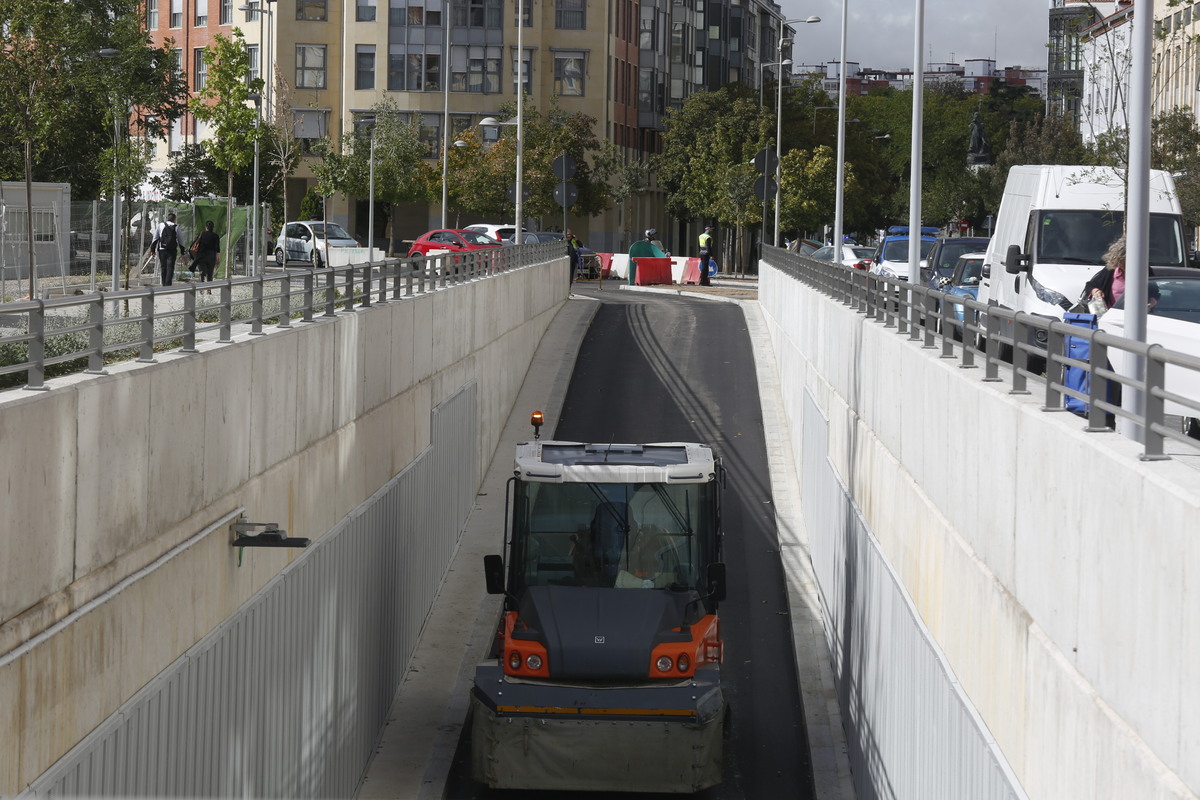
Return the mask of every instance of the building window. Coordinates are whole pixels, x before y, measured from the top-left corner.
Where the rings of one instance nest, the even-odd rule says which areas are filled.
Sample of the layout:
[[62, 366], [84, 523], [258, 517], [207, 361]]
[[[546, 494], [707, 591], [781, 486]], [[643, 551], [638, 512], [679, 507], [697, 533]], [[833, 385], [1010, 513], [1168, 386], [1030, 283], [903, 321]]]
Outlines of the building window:
[[554, 53], [554, 93], [560, 96], [584, 96], [585, 55], [581, 52], [574, 53]]
[[296, 138], [300, 143], [301, 153], [308, 154], [312, 152], [313, 146], [316, 142], [326, 137], [328, 130], [328, 118], [329, 112], [326, 110], [307, 109], [294, 111], [294, 133]]
[[435, 157], [440, 153], [441, 145], [441, 117], [437, 115], [423, 115], [420, 122], [419, 137], [426, 147], [426, 157]]
[[403, 45], [394, 45], [389, 49], [387, 86], [389, 91], [441, 91], [441, 73], [442, 57], [440, 53], [409, 52]]
[[585, 0], [555, 0], [555, 27], [559, 29], [582, 30], [586, 28], [586, 5]]
[[207, 79], [207, 67], [204, 57], [205, 47], [194, 48], [194, 81], [193, 90], [197, 92], [205, 88]]
[[181, 28], [183, 15], [183, 0], [170, 0], [170, 9], [169, 28]]
[[255, 44], [251, 44], [247, 46], [248, 60], [248, 84], [259, 78], [261, 69], [260, 62], [260, 52], [259, 45]]
[[424, 9], [422, 6], [410, 5], [407, 10], [407, 25], [420, 27], [424, 24]]
[[356, 20], [361, 22], [366, 21], [376, 21], [376, 6], [377, 0], [357, 0], [356, 5]]
[[[532, 93], [532, 69], [530, 52], [526, 51], [523, 55], [521, 70], [521, 75], [524, 91], [527, 95]], [[513, 87], [514, 95], [517, 91], [517, 75], [518, 65], [514, 54], [512, 62]]]
[[476, 93], [499, 93], [501, 85], [501, 48], [496, 46], [454, 46], [451, 52], [451, 83], [450, 87], [452, 91]]
[[148, 0], [146, 10], [146, 26], [148, 31], [157, 30], [159, 23], [159, 19], [158, 4], [157, 0]]
[[194, 27], [205, 27], [207, 24], [207, 4], [208, 0], [197, 0], [195, 7], [194, 22]]
[[219, 25], [231, 25], [233, 20], [233, 0], [220, 0]]
[[453, 24], [458, 27], [491, 28], [501, 28], [503, 24], [503, 0], [454, 0], [453, 11]]
[[314, 45], [302, 44], [296, 46], [296, 88], [322, 89], [326, 87], [326, 47], [322, 45]]
[[327, 0], [296, 0], [296, 20], [319, 21], [324, 21], [327, 17]]
[[183, 49], [172, 49], [172, 53], [174, 60], [174, 68], [176, 75], [180, 81], [186, 83], [186, 73], [185, 66], [183, 63]]
[[375, 88], [375, 45], [357, 45], [355, 56], [355, 90], [369, 90]]

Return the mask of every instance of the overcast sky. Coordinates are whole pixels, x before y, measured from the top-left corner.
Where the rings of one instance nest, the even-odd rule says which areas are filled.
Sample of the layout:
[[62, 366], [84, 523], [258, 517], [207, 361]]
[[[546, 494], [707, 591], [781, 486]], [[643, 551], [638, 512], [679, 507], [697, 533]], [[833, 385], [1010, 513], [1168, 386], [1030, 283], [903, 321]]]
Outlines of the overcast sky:
[[[924, 52], [926, 64], [995, 57], [998, 67], [1017, 65], [1045, 69], [1049, 1], [1039, 0], [924, 0]], [[912, 67], [914, 40], [913, 20], [917, 0], [845, 0], [848, 4], [847, 61], [858, 62], [862, 66], [889, 69]], [[796, 25], [797, 35], [793, 53], [797, 63], [812, 64], [839, 60], [842, 0], [781, 0], [781, 8], [787, 19], [820, 16], [821, 23]]]

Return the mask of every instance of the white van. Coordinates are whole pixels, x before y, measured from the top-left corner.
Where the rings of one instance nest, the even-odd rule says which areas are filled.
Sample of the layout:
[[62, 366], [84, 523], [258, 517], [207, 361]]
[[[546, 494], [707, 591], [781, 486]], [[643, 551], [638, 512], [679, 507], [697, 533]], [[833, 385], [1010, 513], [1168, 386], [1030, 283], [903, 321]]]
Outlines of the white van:
[[[987, 250], [979, 296], [981, 302], [995, 301], [1002, 307], [1057, 319], [1080, 299], [1084, 285], [1103, 265], [1103, 256], [1109, 245], [1124, 232], [1125, 184], [1121, 171], [1108, 167], [1037, 165], [1010, 168], [993, 236]], [[1155, 169], [1150, 174], [1150, 266], [1183, 267], [1188, 263], [1180, 207], [1171, 175]], [[1034, 331], [1033, 343], [1045, 348], [1045, 333]]]

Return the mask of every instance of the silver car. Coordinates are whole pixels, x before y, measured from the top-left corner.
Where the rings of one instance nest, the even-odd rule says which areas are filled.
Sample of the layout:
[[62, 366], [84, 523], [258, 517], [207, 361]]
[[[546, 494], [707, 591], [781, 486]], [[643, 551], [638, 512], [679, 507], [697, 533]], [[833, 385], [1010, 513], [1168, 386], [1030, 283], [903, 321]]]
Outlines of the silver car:
[[337, 223], [309, 220], [286, 223], [281, 234], [276, 241], [275, 258], [277, 266], [284, 267], [289, 262], [301, 261], [310, 263], [314, 268], [319, 268], [328, 263], [328, 247], [359, 247], [359, 242]]

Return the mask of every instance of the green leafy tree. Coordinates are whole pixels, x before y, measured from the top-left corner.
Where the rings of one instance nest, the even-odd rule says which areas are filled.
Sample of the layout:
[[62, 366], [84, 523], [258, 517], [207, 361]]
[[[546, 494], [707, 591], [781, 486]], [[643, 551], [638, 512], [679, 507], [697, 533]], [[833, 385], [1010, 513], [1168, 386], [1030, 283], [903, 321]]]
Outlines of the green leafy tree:
[[[140, 118], [139, 132], [150, 137], [158, 136], [182, 108], [171, 92], [178, 87], [168, 49], [150, 47], [141, 29], [141, 4], [134, 0], [0, 0], [0, 131], [0, 179], [22, 178], [26, 183], [27, 202], [31, 202], [33, 180], [70, 182], [78, 195], [86, 196], [101, 186], [111, 186], [114, 116], [119, 124], [127, 120], [131, 107]], [[130, 185], [145, 169], [145, 152], [139, 147], [122, 146], [118, 135], [116, 174]], [[30, 293], [34, 292], [35, 272], [33, 248], [29, 252]], [[25, 235], [33, 241], [31, 216]], [[100, 58], [101, 50], [111, 59]]]
[[[610, 182], [615, 175], [616, 165], [607, 148], [594, 134], [595, 119], [582, 113], [567, 113], [553, 102], [545, 113], [527, 103], [523, 106], [522, 147], [523, 184], [527, 196], [522, 211], [528, 217], [556, 219], [563, 211], [554, 198], [555, 188], [562, 182], [553, 173], [554, 160], [565, 154], [573, 158], [578, 166], [572, 180], [579, 197], [568, 211], [576, 215], [598, 215], [606, 209], [611, 198]], [[517, 147], [516, 126], [504, 125], [495, 143], [484, 146], [475, 131], [464, 132], [460, 138], [467, 145], [449, 158], [455, 173], [447, 190], [457, 208], [472, 214], [491, 216], [515, 215], [515, 205], [509, 198], [509, 188], [515, 181]], [[515, 102], [501, 105], [497, 119], [509, 119], [515, 115]], [[440, 188], [435, 179], [434, 188]]]
[[1176, 187], [1185, 223], [1192, 227], [1200, 226], [1200, 132], [1190, 108], [1185, 106], [1160, 113], [1153, 118], [1151, 132], [1151, 163], [1156, 168], [1165, 170], [1176, 176]]
[[226, 275], [228, 273], [233, 241], [232, 231], [234, 195], [233, 186], [235, 173], [253, 162], [254, 143], [262, 130], [256, 125], [257, 113], [254, 107], [247, 105], [252, 93], [261, 93], [263, 82], [261, 78], [250, 79], [249, 51], [241, 30], [236, 27], [229, 38], [216, 33], [212, 44], [205, 48], [203, 59], [208, 71], [205, 85], [191, 104], [192, 111], [197, 119], [210, 124], [213, 137], [205, 144], [205, 151], [226, 174], [227, 198], [226, 242], [224, 247]]

